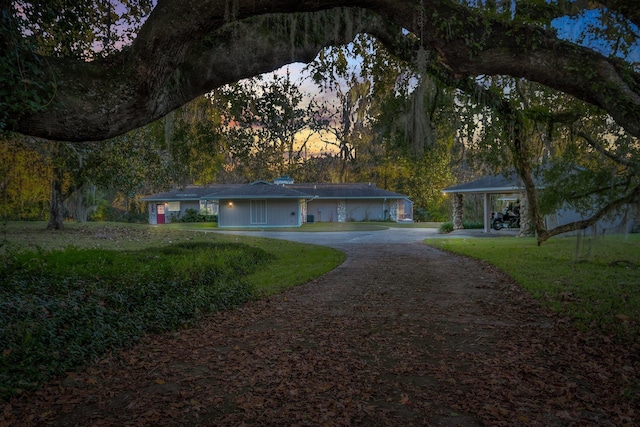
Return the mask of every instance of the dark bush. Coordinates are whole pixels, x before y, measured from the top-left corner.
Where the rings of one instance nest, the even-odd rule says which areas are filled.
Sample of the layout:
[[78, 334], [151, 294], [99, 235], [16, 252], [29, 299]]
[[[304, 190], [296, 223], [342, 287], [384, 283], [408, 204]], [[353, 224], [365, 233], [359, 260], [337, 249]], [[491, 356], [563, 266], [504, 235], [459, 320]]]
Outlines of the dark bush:
[[451, 222], [444, 222], [446, 223], [442, 223], [439, 228], [439, 232], [444, 234], [445, 233], [449, 233], [453, 231], [453, 223]]
[[195, 209], [186, 209], [184, 214], [179, 218], [172, 219], [173, 221], [177, 221], [186, 223], [205, 222], [217, 222], [217, 215], [209, 215], [201, 214]]

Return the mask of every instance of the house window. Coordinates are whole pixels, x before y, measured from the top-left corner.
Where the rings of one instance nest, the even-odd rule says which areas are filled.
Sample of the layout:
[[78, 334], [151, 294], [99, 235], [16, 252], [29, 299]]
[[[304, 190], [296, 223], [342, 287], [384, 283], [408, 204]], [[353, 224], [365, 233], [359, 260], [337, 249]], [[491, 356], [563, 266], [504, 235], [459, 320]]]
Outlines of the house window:
[[180, 210], [180, 202], [178, 201], [176, 202], [168, 202], [167, 210], [170, 211], [179, 212]]
[[218, 213], [218, 203], [217, 201], [207, 200], [200, 200], [200, 212], [201, 214], [210, 215], [217, 215]]
[[266, 200], [250, 200], [251, 220], [251, 224], [267, 224], [267, 213]]

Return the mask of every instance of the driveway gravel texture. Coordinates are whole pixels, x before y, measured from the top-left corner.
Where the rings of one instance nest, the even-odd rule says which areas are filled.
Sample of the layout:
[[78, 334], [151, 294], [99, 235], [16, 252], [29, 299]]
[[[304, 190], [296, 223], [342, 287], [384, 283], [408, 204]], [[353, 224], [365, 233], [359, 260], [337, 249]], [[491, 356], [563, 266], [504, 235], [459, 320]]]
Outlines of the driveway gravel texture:
[[507, 426], [639, 426], [638, 397], [627, 393], [640, 370], [638, 349], [622, 348], [604, 337], [578, 332], [567, 319], [544, 309], [506, 275], [484, 263], [433, 249], [421, 241], [429, 232], [390, 231], [377, 237], [329, 236], [324, 233], [289, 233], [289, 238], [324, 243], [346, 251], [347, 261], [330, 273], [286, 292], [205, 318], [193, 326], [170, 333], [149, 336], [132, 348], [108, 355], [80, 372], [70, 373], [39, 390], [6, 403], [0, 413], [1, 426]]

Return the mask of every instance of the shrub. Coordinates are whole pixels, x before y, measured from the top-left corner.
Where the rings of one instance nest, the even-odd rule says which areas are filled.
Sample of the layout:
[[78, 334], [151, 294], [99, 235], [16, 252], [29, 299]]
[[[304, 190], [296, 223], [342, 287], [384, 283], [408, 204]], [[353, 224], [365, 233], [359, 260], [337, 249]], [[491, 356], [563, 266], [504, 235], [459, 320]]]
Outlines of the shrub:
[[431, 217], [429, 212], [425, 209], [421, 207], [417, 207], [414, 211], [414, 220], [418, 222], [427, 222], [431, 220]]
[[451, 222], [444, 222], [446, 223], [442, 223], [439, 228], [439, 232], [444, 234], [445, 233], [449, 233], [453, 231], [453, 223]]
[[181, 217], [176, 219], [176, 221], [187, 223], [204, 222], [217, 222], [217, 215], [209, 215], [201, 214], [195, 209], [186, 209], [185, 214]]
[[484, 224], [482, 222], [474, 221], [463, 221], [463, 228], [466, 229], [482, 229], [484, 228]]
[[180, 218], [180, 222], [184, 222], [188, 223], [199, 222], [199, 215], [197, 210], [195, 209], [186, 209], [184, 215]]

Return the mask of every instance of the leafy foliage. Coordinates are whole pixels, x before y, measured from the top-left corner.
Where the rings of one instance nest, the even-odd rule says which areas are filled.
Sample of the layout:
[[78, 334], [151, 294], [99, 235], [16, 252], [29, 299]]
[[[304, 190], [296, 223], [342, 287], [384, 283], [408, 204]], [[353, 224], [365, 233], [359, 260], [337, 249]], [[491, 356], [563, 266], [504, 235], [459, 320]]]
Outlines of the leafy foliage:
[[[176, 218], [175, 221], [187, 223], [204, 222], [217, 222], [217, 215], [207, 215], [201, 214], [195, 209], [186, 209], [184, 214], [180, 218]], [[174, 222], [173, 218], [171, 222]]]
[[91, 60], [102, 57], [119, 50], [125, 45], [130, 44], [145, 17], [150, 13], [154, 2], [150, 0], [111, 0], [107, 1], [31, 0], [32, 1], [7, 2], [0, 6], [0, 31], [3, 36], [0, 40], [0, 112], [0, 130], [4, 129], [23, 115], [40, 111], [50, 103], [58, 102], [55, 98], [58, 82], [49, 78], [50, 66], [41, 55]]
[[218, 89], [211, 94], [211, 98], [219, 112], [222, 130], [229, 142], [229, 151], [227, 161], [243, 171], [243, 175], [250, 180], [268, 179], [283, 175], [294, 176], [306, 153], [308, 142], [318, 127], [322, 125], [321, 109], [312, 98], [307, 99], [288, 71], [283, 75], [274, 73], [266, 79], [261, 77], [244, 81]]
[[0, 184], [0, 214], [4, 220], [39, 220], [43, 219], [50, 203], [50, 196], [49, 191], [51, 172], [51, 168], [43, 162], [37, 149], [24, 145], [21, 136], [5, 133], [3, 140], [0, 144], [0, 174], [2, 184]]
[[79, 1], [67, 0], [31, 0], [18, 2], [16, 10], [22, 18], [20, 31], [28, 35], [28, 39], [39, 52], [54, 56], [90, 59], [107, 55], [130, 43], [145, 17], [150, 13], [154, 5], [153, 0], [110, 0], [106, 1], [84, 0]]
[[455, 133], [455, 122], [450, 119], [453, 109], [454, 93], [426, 73], [427, 54], [422, 50], [410, 63], [393, 55], [375, 38], [360, 34], [348, 46], [327, 48], [307, 67], [317, 85], [322, 91], [335, 96], [335, 102], [326, 109], [332, 113], [322, 133], [325, 144], [337, 152], [332, 159], [332, 179], [339, 182], [372, 181], [385, 188], [409, 195], [415, 204], [415, 208], [427, 211], [431, 220], [442, 220], [449, 217], [449, 207], [439, 190], [453, 183], [453, 137]]
[[253, 290], [244, 277], [253, 272], [268, 260], [268, 253], [257, 248], [231, 243], [186, 242], [136, 251], [116, 251], [68, 247], [61, 251], [19, 252], [3, 255], [0, 273], [0, 340], [2, 351], [0, 358], [0, 396], [7, 397], [17, 389], [31, 388], [48, 379], [92, 360], [110, 350], [131, 344], [148, 332], [159, 332], [179, 327], [205, 314], [235, 306], [253, 297]]

